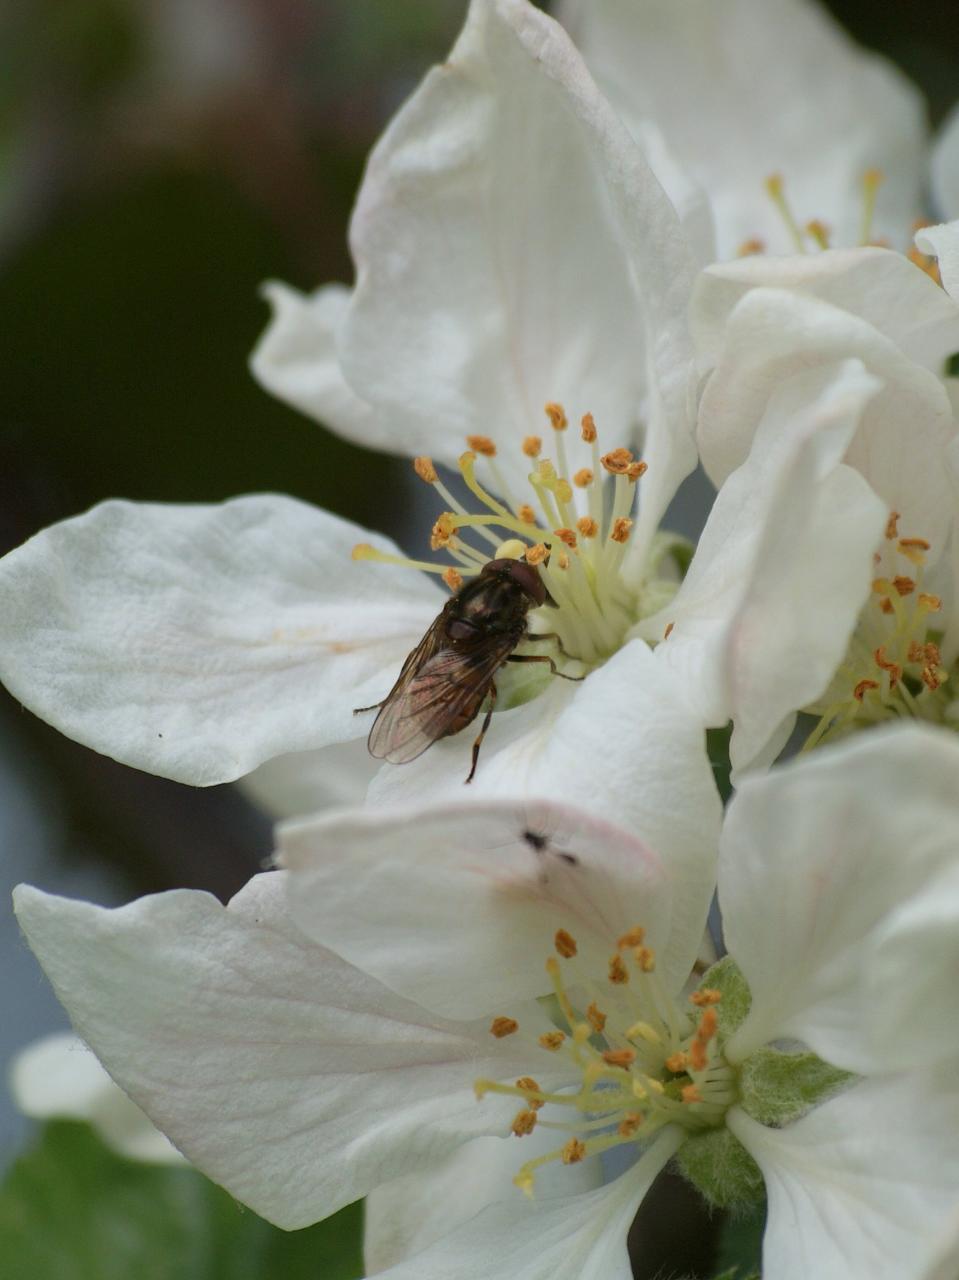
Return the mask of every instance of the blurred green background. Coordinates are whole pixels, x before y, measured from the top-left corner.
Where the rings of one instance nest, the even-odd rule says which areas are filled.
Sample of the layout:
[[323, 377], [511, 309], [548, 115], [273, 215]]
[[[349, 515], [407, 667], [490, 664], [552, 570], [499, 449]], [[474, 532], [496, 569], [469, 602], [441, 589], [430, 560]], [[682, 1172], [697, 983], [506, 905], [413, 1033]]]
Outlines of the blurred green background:
[[[246, 370], [248, 354], [268, 315], [256, 292], [262, 280], [276, 276], [302, 288], [351, 276], [344, 231], [366, 153], [385, 121], [431, 63], [443, 58], [463, 18], [466, 0], [8, 0], [0, 16], [0, 552], [50, 523], [112, 496], [171, 501], [213, 501], [254, 490], [281, 490], [402, 536], [390, 461], [344, 444], [261, 393]], [[129, 770], [64, 740], [3, 695], [0, 699], [0, 834], [4, 889], [20, 878], [109, 901], [181, 884], [228, 895], [258, 869], [270, 850], [270, 823], [231, 787], [196, 791]], [[954, 0], [880, 6], [861, 0], [835, 0], [831, 9], [862, 42], [889, 53], [927, 93], [935, 120], [959, 97], [959, 33]], [[4, 910], [0, 958], [6, 973], [2, 1058], [40, 1032], [64, 1021]], [[10, 1108], [0, 1108], [0, 1141], [8, 1160], [27, 1132]]]

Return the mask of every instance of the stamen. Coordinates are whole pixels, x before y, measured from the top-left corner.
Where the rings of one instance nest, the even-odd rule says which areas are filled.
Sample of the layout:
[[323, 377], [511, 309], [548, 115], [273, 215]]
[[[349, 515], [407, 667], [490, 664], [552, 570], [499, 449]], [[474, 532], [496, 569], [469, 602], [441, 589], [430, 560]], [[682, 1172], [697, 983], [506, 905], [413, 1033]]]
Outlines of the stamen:
[[684, 1104], [700, 1103], [704, 1100], [700, 1092], [698, 1087], [694, 1082], [683, 1087], [681, 1091], [681, 1097]]
[[496, 446], [494, 442], [490, 437], [481, 435], [468, 435], [466, 439], [469, 449], [478, 454], [488, 457], [495, 457], [497, 452]]
[[413, 459], [413, 465], [415, 473], [425, 482], [432, 485], [436, 483], [438, 476], [434, 465], [431, 459], [425, 456], [420, 456]]
[[524, 523], [535, 526], [537, 522], [536, 514], [532, 506], [528, 504], [522, 504], [517, 511], [518, 518]]
[[573, 958], [577, 953], [577, 945], [574, 938], [564, 929], [561, 929], [556, 932], [554, 940], [555, 949], [560, 956], [564, 958]]
[[528, 564], [536, 566], [544, 562], [547, 558], [549, 553], [547, 548], [542, 542], [530, 547], [525, 558]]
[[826, 224], [817, 219], [813, 219], [806, 224], [806, 232], [818, 245], [821, 249], [826, 250], [830, 247], [829, 241], [830, 231]]
[[627, 517], [619, 517], [614, 521], [610, 534], [610, 539], [614, 542], [622, 544], [626, 542], [629, 536], [630, 531], [633, 526], [633, 520]]
[[590, 516], [583, 516], [577, 522], [577, 528], [580, 534], [585, 538], [594, 538], [597, 534], [599, 530], [597, 522]]
[[584, 442], [589, 443], [594, 443], [597, 439], [597, 431], [592, 413], [585, 413], [581, 420], [581, 436]]
[[586, 1016], [589, 1023], [595, 1034], [601, 1034], [605, 1027], [607, 1020], [607, 1015], [599, 1009], [594, 1001], [588, 1007], [586, 1011]]
[[625, 1068], [629, 1067], [636, 1059], [636, 1053], [634, 1049], [612, 1049], [603, 1051], [602, 1056], [603, 1060], [610, 1066]]
[[526, 1136], [532, 1133], [536, 1125], [538, 1117], [535, 1110], [530, 1109], [526, 1109], [519, 1112], [514, 1118], [511, 1125], [511, 1129], [513, 1134], [518, 1137]]
[[865, 171], [862, 177], [863, 203], [859, 242], [862, 245], [867, 245], [871, 242], [873, 220], [876, 203], [877, 192], [884, 179], [882, 171], [876, 168], [870, 168]]
[[608, 968], [608, 980], [615, 985], [623, 985], [629, 982], [629, 973], [620, 955], [616, 954], [610, 958]]
[[455, 593], [459, 591], [463, 584], [463, 577], [456, 569], [451, 566], [445, 570], [442, 576], [445, 583], [451, 592]]
[[622, 446], [602, 456], [600, 460], [603, 467], [612, 474], [625, 474], [633, 460], [632, 452]]
[[912, 578], [900, 575], [892, 578], [892, 583], [900, 597], [903, 597], [913, 593], [916, 588], [916, 581]]
[[561, 404], [554, 402], [547, 402], [544, 407], [544, 411], [546, 414], [554, 431], [566, 431], [568, 424], [568, 420], [564, 409]]
[[741, 243], [736, 252], [736, 257], [742, 257], [753, 256], [763, 254], [766, 250], [766, 243], [760, 238], [754, 237], [748, 239]]
[[766, 192], [776, 208], [799, 253], [806, 253], [806, 248], [802, 232], [792, 212], [785, 195], [782, 174], [773, 174], [766, 179], [764, 184]]
[[498, 1016], [493, 1019], [490, 1026], [490, 1032], [495, 1038], [499, 1039], [504, 1038], [515, 1033], [519, 1027], [518, 1022], [513, 1018], [506, 1016]]
[[617, 947], [621, 949], [632, 948], [640, 946], [644, 943], [646, 934], [645, 929], [641, 926], [635, 926], [617, 939]]
[[648, 464], [644, 461], [640, 461], [631, 462], [626, 469], [626, 474], [630, 481], [635, 482], [647, 472], [648, 468]]
[[[541, 1094], [540, 1085], [532, 1077], [522, 1077], [515, 1082], [518, 1089], [525, 1093], [536, 1094]], [[529, 1107], [533, 1110], [539, 1110], [544, 1104], [544, 1100], [540, 1098], [529, 1098]]]
[[539, 1044], [545, 1049], [551, 1052], [556, 1052], [561, 1048], [566, 1039], [566, 1034], [559, 1030], [541, 1034], [539, 1038]]
[[900, 513], [896, 511], [892, 511], [888, 518], [885, 530], [885, 538], [888, 540], [894, 540], [898, 535], [898, 522], [900, 518]]
[[856, 685], [853, 691], [853, 696], [857, 701], [862, 702], [865, 696], [868, 691], [877, 689], [880, 687], [877, 681], [866, 678], [859, 681]]
[[586, 1154], [586, 1147], [584, 1143], [577, 1139], [573, 1138], [562, 1148], [562, 1160], [563, 1164], [568, 1165], [580, 1162], [583, 1160]]
[[702, 988], [690, 994], [689, 1001], [698, 1007], [704, 1007], [720, 1003], [722, 997], [722, 993], [719, 989], [706, 988]]
[[577, 547], [577, 538], [573, 530], [566, 528], [560, 528], [553, 531], [555, 536], [567, 546], [571, 548]]
[[573, 477], [573, 481], [574, 485], [580, 488], [586, 488], [593, 483], [594, 478], [594, 474], [592, 470], [588, 468], [582, 468], [577, 471]]
[[392, 555], [379, 551], [369, 544], [360, 543], [353, 547], [351, 556], [354, 561], [368, 560], [382, 563], [399, 565], [404, 567], [417, 569], [423, 572], [434, 573], [442, 576], [447, 570], [443, 565]]

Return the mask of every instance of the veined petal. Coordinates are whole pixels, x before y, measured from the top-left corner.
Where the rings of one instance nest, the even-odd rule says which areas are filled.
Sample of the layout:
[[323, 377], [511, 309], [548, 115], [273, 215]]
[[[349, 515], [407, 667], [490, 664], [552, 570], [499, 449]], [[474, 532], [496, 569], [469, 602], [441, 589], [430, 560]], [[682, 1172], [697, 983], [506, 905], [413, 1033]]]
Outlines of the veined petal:
[[[407, 1175], [373, 1190], [364, 1203], [364, 1256], [368, 1276], [408, 1260], [473, 1219], [481, 1210], [499, 1201], [513, 1202], [506, 1207], [516, 1209], [517, 1189], [512, 1181], [520, 1160], [530, 1160], [556, 1149], [556, 1132], [538, 1127], [517, 1146], [515, 1140], [487, 1137], [475, 1138], [445, 1159], [435, 1170]], [[600, 1187], [602, 1179], [602, 1161], [593, 1159], [569, 1166], [558, 1163], [544, 1165], [536, 1178], [536, 1199], [577, 1196]]]
[[[943, 984], [950, 981], [948, 966], [933, 958], [944, 930], [941, 913], [953, 911], [952, 934], [959, 930], [959, 905], [954, 884], [959, 846], [959, 744], [950, 732], [915, 723], [873, 730], [779, 767], [766, 776], [746, 778], [728, 809], [721, 844], [719, 891], [727, 945], [753, 992], [751, 1012], [726, 1047], [727, 1057], [736, 1062], [776, 1038], [800, 1039], [828, 1062], [866, 1076], [941, 1061], [957, 1052], [955, 1018], [943, 1019]], [[937, 906], [935, 900], [948, 879], [951, 896]], [[899, 1024], [912, 1002], [906, 1033]], [[934, 923], [937, 932], [926, 936], [922, 925]]]
[[159, 1163], [182, 1163], [183, 1157], [109, 1076], [92, 1052], [73, 1033], [52, 1033], [29, 1045], [16, 1056], [10, 1067], [10, 1089], [16, 1104], [25, 1115], [38, 1119], [66, 1118], [89, 1122], [113, 1150], [131, 1159]]
[[265, 1217], [288, 1230], [304, 1226], [363, 1196], [373, 1185], [441, 1159], [462, 1142], [484, 1133], [506, 1133], [516, 1102], [491, 1096], [478, 1103], [471, 1087], [477, 1077], [516, 1078], [529, 1059], [488, 1034], [488, 1024], [453, 1023], [432, 1017], [308, 940], [287, 917], [283, 873], [267, 873], [252, 880], [226, 909], [208, 894], [182, 890], [146, 898], [114, 911], [50, 896], [23, 885], [14, 901], [23, 930], [80, 1033], [120, 1085], [199, 1168]]
[[873, 555], [888, 514], [860, 475], [841, 463], [865, 411], [881, 384], [853, 360], [794, 375], [773, 393], [746, 461], [724, 482], [715, 502], [686, 577], [674, 602], [643, 625], [648, 636], [660, 638], [670, 622], [669, 635], [657, 649], [657, 658], [677, 675], [679, 685], [709, 724], [722, 725], [733, 718], [732, 759], [738, 772], [758, 760], [772, 741], [778, 746], [796, 711], [817, 697], [828, 684], [843, 657], [860, 610], [870, 591]]
[[959, 102], [952, 109], [940, 129], [932, 149], [931, 162], [932, 193], [937, 214], [946, 219], [959, 218]]
[[[916, 244], [924, 252], [936, 257], [944, 288], [953, 299], [959, 300], [959, 220], [932, 227], [924, 228], [916, 233]], [[943, 354], [952, 355], [959, 347], [953, 346], [952, 351]]]
[[352, 711], [383, 696], [385, 671], [397, 667], [434, 617], [443, 597], [422, 575], [387, 575], [371, 562], [350, 562], [351, 547], [361, 539], [395, 553], [392, 543], [309, 505], [277, 495], [257, 495], [214, 506], [171, 506], [110, 501], [41, 532], [0, 562], [0, 677], [16, 698], [67, 735], [121, 762], [197, 786], [233, 780], [273, 756], [355, 738], [365, 730]]
[[334, 806], [349, 806], [362, 804], [370, 783], [380, 767], [380, 762], [370, 757], [364, 737], [312, 751], [296, 752], [277, 756], [265, 762], [237, 782], [238, 787], [255, 803], [275, 818], [290, 818], [319, 812]]
[[610, 1184], [589, 1193], [563, 1198], [547, 1198], [531, 1206], [517, 1193], [516, 1200], [498, 1202], [424, 1252], [383, 1273], [383, 1280], [494, 1280], [632, 1280], [626, 1236], [637, 1209], [653, 1181], [682, 1143], [683, 1132], [672, 1126], [660, 1134], [638, 1163]]
[[878, 1276], [917, 1280], [925, 1275], [930, 1245], [959, 1198], [959, 1077], [953, 1067], [938, 1074], [919, 1072], [862, 1082], [823, 1103], [796, 1122], [779, 1129], [763, 1127], [737, 1107], [729, 1113], [726, 1122], [761, 1167], [766, 1185], [768, 1206], [763, 1252], [763, 1274], [781, 1280], [874, 1280]]
[[953, 516], [950, 486], [943, 467], [943, 451], [956, 432], [951, 407], [939, 377], [904, 356], [898, 347], [865, 321], [818, 298], [778, 289], [756, 288], [741, 299], [730, 315], [722, 355], [702, 394], [698, 429], [704, 467], [718, 487], [745, 458], [771, 395], [790, 376], [813, 366], [855, 357], [884, 382], [883, 390], [867, 406], [845, 461], [861, 472], [885, 504], [902, 515], [902, 526], [929, 540], [940, 554]]
[[[551, 800], [614, 823], [652, 849], [664, 863], [673, 886], [673, 916], [668, 945], [658, 964], [673, 982], [685, 980], [699, 947], [715, 882], [715, 858], [722, 811], [706, 749], [702, 720], [690, 711], [681, 690], [643, 642], [635, 639], [579, 685], [556, 679], [544, 693], [526, 705], [494, 716], [470, 794], [498, 798]], [[423, 757], [409, 765], [385, 767], [370, 786], [370, 803], [389, 806], [427, 805], [462, 796], [462, 780], [468, 767], [470, 737], [468, 733], [436, 743]]]
[[632, 129], [648, 119], [658, 124], [677, 159], [706, 190], [714, 206], [721, 256], [730, 257], [745, 240], [760, 237], [776, 251], [788, 246], [784, 226], [762, 191], [765, 177], [781, 172], [800, 223], [816, 217], [835, 229], [841, 242], [855, 242], [862, 203], [861, 180], [866, 169], [880, 168], [886, 177], [876, 209], [875, 234], [900, 236], [920, 211], [924, 156], [925, 113], [921, 95], [891, 62], [857, 47], [820, 6], [803, 0], [728, 0], [720, 6], [708, 0], [567, 0], [560, 10], [597, 81]]
[[[351, 242], [358, 272], [354, 299], [338, 335], [344, 373], [355, 390], [389, 420], [398, 446], [453, 462], [470, 432], [493, 436], [514, 475], [526, 475], [530, 461], [519, 451], [523, 437], [543, 430], [545, 402], [562, 402], [574, 423], [589, 410], [603, 433], [629, 441], [644, 405], [646, 462], [669, 498], [696, 461], [689, 428], [690, 347], [685, 317], [693, 270], [679, 219], [636, 144], [597, 90], [563, 29], [525, 0], [473, 0], [464, 30], [447, 62], [431, 71], [372, 152], [352, 223]], [[575, 428], [566, 440], [572, 471], [590, 460]], [[661, 515], [646, 501], [652, 529]]]
[[317, 419], [343, 437], [371, 448], [397, 451], [397, 440], [373, 409], [352, 392], [341, 371], [337, 346], [337, 333], [349, 308], [352, 292], [344, 285], [331, 284], [307, 296], [284, 284], [273, 281], [263, 285], [262, 294], [272, 308], [272, 318], [250, 356], [250, 370], [265, 390], [307, 415]]
[[701, 369], [709, 369], [721, 359], [727, 323], [738, 301], [755, 288], [783, 289], [822, 300], [866, 322], [898, 346], [904, 355], [939, 374], [944, 360], [959, 348], [959, 306], [925, 271], [920, 270], [903, 254], [879, 247], [873, 246], [786, 257], [755, 255], [709, 266], [697, 279], [691, 305], [690, 322]]
[[669, 936], [671, 883], [661, 860], [630, 834], [573, 809], [548, 802], [473, 800], [406, 811], [368, 810], [287, 824], [278, 833], [279, 859], [290, 871], [290, 910], [295, 921], [307, 933], [403, 995], [447, 1017], [481, 1017], [509, 1000], [537, 998], [553, 989], [544, 967], [559, 929], [574, 935], [585, 971], [602, 976], [618, 938], [639, 923], [647, 927], [650, 944], [662, 950]]

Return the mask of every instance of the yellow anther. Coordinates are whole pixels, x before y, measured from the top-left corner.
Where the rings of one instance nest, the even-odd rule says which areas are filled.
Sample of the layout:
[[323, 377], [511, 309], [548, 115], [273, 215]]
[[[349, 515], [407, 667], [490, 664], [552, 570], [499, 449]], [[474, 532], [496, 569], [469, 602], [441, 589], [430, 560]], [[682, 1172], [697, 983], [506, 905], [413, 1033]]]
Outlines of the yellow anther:
[[620, 955], [616, 954], [610, 958], [608, 969], [608, 980], [615, 985], [622, 985], [628, 983], [629, 979], [629, 973]]
[[892, 583], [900, 597], [907, 596], [916, 590], [916, 581], [909, 577], [902, 575], [892, 578]]
[[609, 1065], [614, 1067], [626, 1069], [636, 1060], [636, 1054], [635, 1050], [628, 1048], [610, 1049], [603, 1051], [602, 1056], [603, 1060]]
[[528, 564], [533, 565], [538, 565], [547, 559], [549, 553], [547, 548], [543, 543], [538, 543], [528, 549], [525, 559]]
[[351, 558], [355, 561], [368, 560], [377, 559], [377, 554], [376, 550], [371, 544], [361, 543], [354, 546], [351, 553]]
[[645, 474], [648, 469], [648, 464], [643, 461], [636, 461], [629, 464], [626, 469], [626, 475], [631, 482], [635, 482]]
[[577, 537], [573, 530], [566, 528], [560, 528], [553, 531], [555, 536], [566, 545], [571, 548], [577, 547]]
[[889, 660], [886, 656], [884, 646], [879, 646], [874, 652], [873, 656], [875, 662], [878, 667], [889, 675], [890, 688], [895, 688], [902, 676], [902, 668], [900, 664]]
[[555, 948], [558, 954], [564, 958], [573, 958], [577, 953], [577, 945], [575, 939], [564, 929], [559, 929], [556, 933], [554, 939]]
[[559, 503], [568, 503], [572, 501], [573, 495], [572, 488], [567, 480], [561, 477], [555, 482], [554, 492]]
[[649, 1093], [643, 1083], [639, 1078], [634, 1076], [631, 1083], [631, 1091], [634, 1097], [640, 1101], [648, 1101], [649, 1097]]
[[720, 1003], [722, 999], [722, 993], [720, 990], [711, 988], [702, 988], [690, 994], [689, 1001], [698, 1007], [704, 1007]]
[[641, 926], [635, 926], [619, 937], [617, 941], [617, 947], [621, 949], [640, 946], [645, 942], [646, 930]]
[[592, 413], [585, 413], [581, 420], [581, 436], [584, 442], [591, 443], [597, 439], [597, 431]]
[[[522, 1077], [516, 1081], [517, 1088], [527, 1093], [536, 1094], [542, 1092], [539, 1085], [532, 1077]], [[531, 1097], [527, 1099], [529, 1108], [533, 1110], [539, 1110], [544, 1104], [543, 1100], [539, 1098]]]
[[932, 691], [938, 690], [944, 677], [927, 665], [920, 673], [920, 677], [925, 685]]
[[466, 441], [470, 449], [476, 453], [484, 456], [491, 457], [495, 456], [497, 451], [496, 445], [490, 437], [482, 435], [467, 435]]
[[566, 1036], [564, 1032], [557, 1030], [544, 1033], [539, 1036], [538, 1041], [541, 1047], [551, 1052], [557, 1052], [566, 1040]]
[[528, 504], [521, 504], [517, 510], [517, 516], [522, 522], [531, 525], [536, 525], [536, 514], [534, 508]]
[[690, 1084], [683, 1087], [681, 1091], [681, 1099], [684, 1104], [700, 1103], [704, 1100], [698, 1088], [695, 1084]]
[[642, 946], [636, 948], [633, 953], [635, 961], [641, 970], [645, 973], [649, 973], [654, 971], [656, 966], [655, 951], [651, 947]]
[[574, 1043], [581, 1045], [586, 1043], [590, 1038], [592, 1034], [592, 1027], [586, 1022], [577, 1022], [572, 1029], [572, 1036]]
[[607, 1015], [599, 1009], [594, 1001], [588, 1007], [586, 1011], [586, 1017], [594, 1033], [599, 1034], [603, 1032], [607, 1021]]
[[669, 1071], [678, 1074], [684, 1072], [688, 1064], [688, 1055], [682, 1051], [678, 1051], [664, 1059], [664, 1066]]
[[626, 1032], [627, 1039], [642, 1039], [651, 1044], [658, 1045], [662, 1044], [662, 1039], [660, 1035], [648, 1022], [642, 1021], [637, 1021], [628, 1028]]
[[436, 482], [438, 478], [435, 467], [431, 459], [425, 455], [414, 458], [413, 463], [414, 470], [418, 477], [427, 483], [432, 484]]
[[619, 1135], [625, 1138], [632, 1138], [641, 1126], [644, 1118], [641, 1112], [627, 1112], [619, 1124], [617, 1130]]
[[588, 516], [584, 516], [577, 520], [577, 528], [580, 534], [585, 538], [593, 538], [598, 534], [599, 527], [595, 519]]
[[443, 513], [434, 524], [431, 531], [430, 546], [432, 550], [438, 550], [448, 546], [458, 532], [458, 528], [455, 524], [452, 513]]
[[621, 544], [627, 541], [633, 524], [633, 520], [627, 517], [619, 517], [614, 521], [610, 534], [610, 540]]
[[933, 642], [928, 642], [923, 645], [923, 656], [927, 663], [936, 666], [941, 665], [941, 653], [938, 645]]
[[593, 471], [589, 468], [582, 468], [573, 475], [573, 481], [574, 485], [580, 488], [585, 488], [592, 484], [594, 477]]
[[900, 513], [896, 511], [891, 511], [885, 529], [885, 539], [892, 540], [896, 538], [898, 534], [898, 522], [900, 518]]
[[830, 230], [826, 224], [818, 219], [813, 219], [807, 223], [805, 229], [807, 234], [818, 244], [821, 249], [825, 250], [829, 248]]
[[623, 447], [619, 447], [602, 456], [600, 460], [603, 467], [612, 474], [625, 474], [633, 460], [633, 455], [630, 450]]
[[551, 489], [557, 481], [557, 473], [554, 465], [549, 459], [545, 458], [538, 461], [534, 474], [538, 482], [543, 484], [546, 488]]
[[917, 598], [918, 603], [931, 612], [939, 612], [942, 608], [942, 599], [938, 596], [925, 593], [920, 593]]
[[542, 438], [535, 435], [530, 435], [525, 437], [522, 443], [522, 451], [526, 456], [534, 459], [538, 457], [542, 449]]
[[535, 1111], [531, 1109], [524, 1109], [517, 1113], [512, 1122], [511, 1129], [513, 1134], [518, 1137], [526, 1136], [532, 1133], [537, 1123], [537, 1116]]
[[562, 431], [567, 429], [568, 422], [564, 408], [561, 404], [554, 402], [547, 402], [544, 407], [544, 411], [549, 421], [552, 428], [556, 431]]
[[564, 552], [560, 552], [557, 558], [557, 565], [560, 570], [568, 570], [570, 563], [570, 557]]
[[752, 237], [741, 243], [736, 252], [738, 257], [752, 256], [761, 254], [766, 251], [766, 243], [760, 238], [756, 237]]
[[532, 1199], [534, 1187], [534, 1176], [530, 1173], [521, 1172], [513, 1177], [513, 1184], [522, 1191], [528, 1197]]
[[565, 1145], [562, 1149], [562, 1153], [561, 1157], [563, 1164], [568, 1165], [580, 1162], [586, 1157], [586, 1145], [578, 1139], [572, 1138]]
[[459, 591], [463, 584], [463, 579], [461, 574], [454, 568], [450, 566], [442, 574], [443, 581], [447, 585], [451, 592], [455, 593]]
[[490, 1027], [490, 1033], [496, 1038], [504, 1038], [516, 1032], [519, 1026], [518, 1022], [514, 1019], [507, 1016], [497, 1016], [492, 1021]]

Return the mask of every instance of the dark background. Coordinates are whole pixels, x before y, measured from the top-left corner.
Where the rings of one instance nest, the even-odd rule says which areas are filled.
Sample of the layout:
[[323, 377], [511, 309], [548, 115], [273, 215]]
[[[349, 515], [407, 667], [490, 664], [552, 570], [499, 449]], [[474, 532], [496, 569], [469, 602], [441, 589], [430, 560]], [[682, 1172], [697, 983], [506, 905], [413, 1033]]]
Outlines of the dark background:
[[[303, 288], [352, 275], [343, 234], [365, 154], [387, 118], [431, 62], [442, 59], [462, 21], [466, 0], [25, 0], [0, 12], [0, 551], [106, 497], [209, 502], [254, 490], [283, 490], [403, 537], [402, 484], [394, 483], [398, 464], [347, 446], [260, 392], [245, 369], [248, 355], [268, 316], [257, 285], [274, 276]], [[19, 879], [108, 901], [184, 884], [228, 896], [258, 868], [270, 850], [270, 823], [232, 787], [196, 791], [121, 767], [60, 737], [3, 695], [0, 704], [0, 862], [10, 886]], [[832, 10], [863, 43], [890, 54], [927, 93], [934, 121], [959, 97], [959, 31], [954, 0], [914, 4], [835, 0]], [[2, 1057], [63, 1019], [4, 908], [0, 923], [0, 963], [5, 968]], [[0, 1150], [18, 1142], [23, 1124], [9, 1111], [0, 1115]]]

